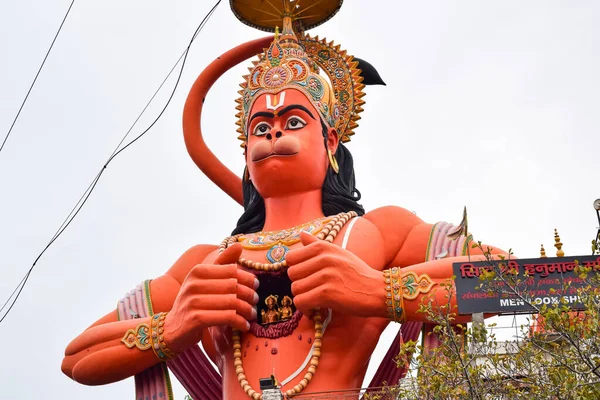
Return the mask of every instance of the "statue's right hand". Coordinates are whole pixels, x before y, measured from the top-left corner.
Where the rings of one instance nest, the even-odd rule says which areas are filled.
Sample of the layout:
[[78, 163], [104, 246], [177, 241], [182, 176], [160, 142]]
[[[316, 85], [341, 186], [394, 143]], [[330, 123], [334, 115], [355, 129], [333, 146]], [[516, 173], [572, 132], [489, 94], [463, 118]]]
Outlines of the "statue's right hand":
[[227, 325], [242, 331], [248, 331], [250, 327], [249, 321], [256, 319], [257, 315], [255, 307], [259, 298], [256, 292], [258, 281], [254, 275], [239, 269], [236, 263], [242, 252], [242, 245], [236, 244], [229, 247], [216, 258], [215, 265], [200, 264], [194, 267], [185, 278], [178, 295], [171, 310], [166, 316], [164, 328], [164, 341], [171, 350], [178, 353], [196, 344], [201, 340], [204, 329], [211, 326]]

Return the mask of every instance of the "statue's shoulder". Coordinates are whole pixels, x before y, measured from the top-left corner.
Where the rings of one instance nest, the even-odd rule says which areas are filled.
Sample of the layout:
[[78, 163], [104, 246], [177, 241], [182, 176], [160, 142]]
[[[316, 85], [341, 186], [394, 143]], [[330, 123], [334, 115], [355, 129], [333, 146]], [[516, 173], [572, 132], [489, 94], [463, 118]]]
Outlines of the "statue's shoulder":
[[386, 263], [394, 263], [399, 265], [399, 256], [402, 250], [408, 247], [418, 251], [422, 246], [425, 250], [427, 243], [427, 239], [431, 230], [431, 225], [427, 224], [418, 217], [412, 212], [404, 208], [396, 206], [387, 206], [375, 209], [365, 214], [364, 218], [372, 223], [378, 230], [383, 240]]
[[384, 206], [370, 211], [364, 215], [364, 218], [371, 222], [378, 227], [382, 234], [387, 234], [392, 232], [396, 232], [396, 234], [407, 234], [415, 227], [423, 223], [423, 221], [412, 212], [404, 208], [397, 206]]
[[167, 274], [173, 277], [181, 284], [189, 272], [193, 267], [199, 264], [209, 263], [210, 260], [215, 258], [218, 251], [218, 245], [199, 244], [191, 247], [180, 256], [179, 258], [167, 272]]

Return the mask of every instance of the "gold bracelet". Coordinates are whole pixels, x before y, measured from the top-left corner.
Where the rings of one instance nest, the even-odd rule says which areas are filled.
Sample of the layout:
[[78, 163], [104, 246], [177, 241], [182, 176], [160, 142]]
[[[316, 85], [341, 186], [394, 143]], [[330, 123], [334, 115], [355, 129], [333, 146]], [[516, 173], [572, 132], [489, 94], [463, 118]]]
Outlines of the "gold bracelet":
[[388, 317], [395, 322], [404, 322], [403, 297], [401, 290], [402, 285], [400, 275], [400, 269], [396, 267], [383, 271], [386, 291], [386, 302]]
[[406, 318], [404, 311], [404, 299], [412, 300], [416, 299], [419, 295], [428, 293], [436, 284], [427, 274], [418, 275], [414, 272], [410, 271], [403, 274], [400, 268], [394, 267], [383, 271], [385, 283], [386, 295], [386, 302], [388, 317], [395, 322], [404, 322]]
[[130, 349], [135, 347], [143, 351], [152, 349], [158, 358], [162, 361], [166, 361], [174, 357], [175, 355], [167, 346], [164, 342], [164, 338], [163, 334], [164, 330], [164, 320], [167, 314], [166, 312], [153, 315], [149, 326], [148, 323], [141, 323], [134, 329], [127, 330], [121, 341], [124, 345]]
[[152, 348], [157, 357], [162, 361], [167, 361], [173, 358], [175, 355], [167, 346], [164, 342], [164, 338], [163, 334], [164, 330], [164, 322], [167, 312], [163, 312], [158, 314], [153, 315], [151, 321], [151, 325], [152, 331], [151, 336]]

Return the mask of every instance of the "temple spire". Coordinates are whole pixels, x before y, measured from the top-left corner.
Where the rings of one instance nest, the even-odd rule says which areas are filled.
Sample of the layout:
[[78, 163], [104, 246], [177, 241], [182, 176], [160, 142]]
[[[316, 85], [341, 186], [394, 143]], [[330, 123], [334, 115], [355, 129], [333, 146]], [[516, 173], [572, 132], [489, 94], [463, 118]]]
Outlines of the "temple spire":
[[565, 253], [564, 252], [562, 249], [563, 244], [560, 239], [560, 237], [557, 231], [557, 229], [555, 229], [554, 239], [555, 241], [554, 247], [558, 248], [557, 249], [556, 257], [563, 257]]

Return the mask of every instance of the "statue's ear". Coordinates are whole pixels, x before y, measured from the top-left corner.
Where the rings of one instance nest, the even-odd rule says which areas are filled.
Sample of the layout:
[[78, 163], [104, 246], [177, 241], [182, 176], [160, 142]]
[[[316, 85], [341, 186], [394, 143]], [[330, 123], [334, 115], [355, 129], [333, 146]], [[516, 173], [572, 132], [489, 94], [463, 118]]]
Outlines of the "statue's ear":
[[363, 84], [368, 85], [386, 85], [384, 81], [383, 81], [375, 67], [366, 61], [356, 57], [353, 59], [358, 62], [358, 67], [361, 71], [361, 75], [363, 78]]
[[328, 128], [327, 144], [327, 148], [331, 151], [332, 154], [335, 154], [337, 150], [339, 143], [339, 139], [338, 134], [335, 128]]

